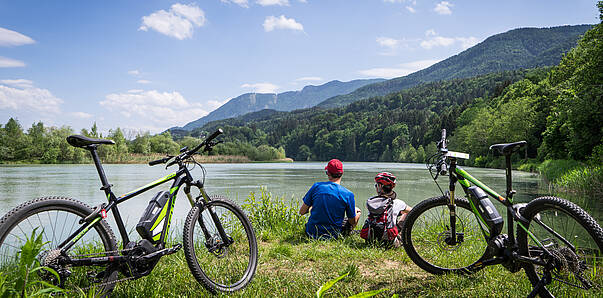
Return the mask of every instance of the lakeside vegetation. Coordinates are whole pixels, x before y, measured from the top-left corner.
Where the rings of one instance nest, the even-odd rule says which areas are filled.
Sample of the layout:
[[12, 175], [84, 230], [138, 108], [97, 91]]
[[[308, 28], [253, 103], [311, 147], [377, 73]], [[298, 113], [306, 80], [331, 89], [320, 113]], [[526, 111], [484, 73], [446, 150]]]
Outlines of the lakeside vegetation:
[[[69, 127], [47, 127], [41, 122], [34, 123], [26, 132], [16, 119], [10, 118], [5, 125], [0, 124], [0, 163], [42, 163], [46, 164], [67, 163], [90, 163], [91, 159], [88, 152], [72, 146], [66, 142], [66, 136], [77, 134]], [[138, 133], [130, 140], [125, 137], [123, 131], [119, 128], [109, 130], [108, 134], [104, 136], [99, 132], [95, 122], [90, 130], [82, 129], [80, 134], [88, 137], [112, 139], [116, 145], [99, 146], [98, 153], [102, 161], [106, 163], [144, 163], [163, 157], [167, 154], [176, 155], [182, 147], [192, 148], [201, 143], [204, 139], [187, 136], [175, 142], [169, 132], [153, 135], [146, 133]], [[203, 154], [198, 160], [202, 162], [235, 163], [258, 161], [286, 161], [286, 154], [282, 147], [276, 148], [263, 144], [255, 146], [247, 142], [231, 141], [216, 145], [213, 151]]]

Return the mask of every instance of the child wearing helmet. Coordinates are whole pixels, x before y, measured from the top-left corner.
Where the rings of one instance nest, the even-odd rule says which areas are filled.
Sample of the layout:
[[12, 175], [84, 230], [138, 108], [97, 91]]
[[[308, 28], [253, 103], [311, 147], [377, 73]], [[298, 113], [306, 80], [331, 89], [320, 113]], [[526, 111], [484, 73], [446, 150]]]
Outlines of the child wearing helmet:
[[388, 172], [380, 172], [375, 177], [375, 185], [377, 196], [368, 199], [366, 204], [369, 214], [361, 231], [361, 237], [368, 241], [379, 240], [383, 242], [389, 243], [396, 247], [401, 246], [401, 238], [399, 234], [401, 230], [402, 224], [406, 216], [412, 208], [403, 201], [397, 198], [397, 194], [394, 190], [396, 183], [396, 177], [392, 174]]

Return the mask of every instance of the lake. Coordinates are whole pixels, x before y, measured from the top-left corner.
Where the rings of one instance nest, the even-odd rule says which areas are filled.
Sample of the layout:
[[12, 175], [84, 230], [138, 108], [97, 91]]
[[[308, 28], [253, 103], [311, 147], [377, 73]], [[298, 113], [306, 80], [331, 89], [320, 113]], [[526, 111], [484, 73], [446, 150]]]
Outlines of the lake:
[[[204, 166], [207, 171], [206, 188], [209, 194], [222, 194], [242, 204], [251, 192], [258, 192], [262, 186], [274, 195], [283, 196], [288, 200], [293, 200], [298, 207], [301, 203], [301, 198], [314, 182], [325, 181], [324, 162], [296, 162], [292, 163], [208, 164]], [[44, 196], [65, 196], [75, 198], [93, 206], [106, 201], [97, 173], [93, 165], [34, 165], [0, 166], [0, 214], [4, 215], [7, 211], [21, 203], [34, 198]], [[345, 162], [344, 167], [343, 185], [355, 194], [357, 206], [363, 210], [362, 222], [366, 215], [365, 201], [374, 194], [374, 175], [381, 171], [390, 171], [397, 177], [396, 190], [398, 197], [412, 206], [426, 198], [440, 195], [440, 192], [423, 164], [357, 162]], [[115, 165], [107, 164], [104, 168], [109, 181], [113, 186], [114, 193], [118, 196], [171, 173], [172, 168], [167, 170], [161, 166], [151, 166], [139, 164]], [[517, 191], [516, 202], [527, 202], [536, 197], [548, 194], [547, 184], [537, 174], [513, 171], [513, 187]], [[133, 230], [148, 202], [156, 192], [169, 189], [169, 184], [164, 184], [119, 205], [123, 217], [129, 231]], [[502, 195], [505, 191], [505, 171], [499, 169], [465, 168], [473, 175]], [[173, 216], [176, 226], [185, 219], [190, 206], [184, 195], [180, 191]], [[447, 190], [447, 177], [438, 179], [443, 190]], [[200, 178], [201, 170], [197, 168], [192, 171], [195, 180]], [[600, 206], [595, 204], [597, 210], [594, 215], [600, 223]], [[503, 212], [502, 205], [494, 202], [499, 211]]]

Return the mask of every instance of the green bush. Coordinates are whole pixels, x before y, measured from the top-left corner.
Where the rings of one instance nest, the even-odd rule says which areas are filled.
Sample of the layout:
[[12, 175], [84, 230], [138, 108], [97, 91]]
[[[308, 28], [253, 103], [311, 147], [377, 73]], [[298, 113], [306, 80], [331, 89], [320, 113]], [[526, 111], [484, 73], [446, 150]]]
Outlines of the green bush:
[[582, 165], [580, 162], [573, 160], [545, 160], [538, 168], [539, 173], [548, 181], [553, 183], [559, 178], [565, 174], [573, 169]]
[[556, 180], [554, 183], [568, 190], [591, 195], [594, 197], [600, 197], [603, 193], [603, 166], [588, 166], [584, 167], [576, 167], [567, 172]]
[[[279, 234], [277, 238], [285, 238], [290, 235], [294, 237], [304, 235], [306, 218], [298, 214], [298, 207], [294, 200], [287, 200], [283, 197], [274, 196], [263, 187], [262, 187], [259, 194], [251, 192], [242, 207], [247, 213], [258, 235], [262, 235], [266, 233], [275, 233]], [[264, 240], [274, 238], [269, 235], [266, 235]]]

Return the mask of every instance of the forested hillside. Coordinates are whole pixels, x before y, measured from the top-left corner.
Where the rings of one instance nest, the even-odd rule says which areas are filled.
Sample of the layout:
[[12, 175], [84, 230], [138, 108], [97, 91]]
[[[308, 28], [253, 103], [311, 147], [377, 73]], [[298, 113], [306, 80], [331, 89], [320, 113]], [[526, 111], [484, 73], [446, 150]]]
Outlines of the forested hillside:
[[[258, 144], [262, 142], [272, 145], [283, 146], [289, 157], [299, 160], [326, 160], [332, 158], [339, 158], [343, 160], [380, 161], [423, 161], [427, 147], [429, 152], [436, 150], [434, 141], [439, 137], [441, 127], [453, 130], [456, 126], [456, 120], [462, 111], [477, 98], [489, 98], [499, 95], [508, 85], [525, 77], [528, 71], [512, 71], [485, 75], [468, 79], [457, 79], [426, 84], [382, 97], [362, 100], [341, 108], [326, 110], [318, 108], [296, 111], [261, 121], [253, 121], [244, 126], [233, 126], [241, 122], [241, 118], [210, 123], [202, 129], [209, 132], [219, 126], [224, 128], [226, 139], [234, 142], [247, 141]], [[537, 75], [540, 71], [531, 71], [529, 75]], [[202, 132], [197, 130], [193, 135]]]
[[495, 72], [525, 68], [532, 68], [546, 66], [552, 66], [558, 64], [563, 54], [575, 46], [578, 38], [593, 25], [580, 25], [578, 26], [566, 26], [547, 28], [526, 28], [516, 29], [492, 36], [480, 43], [458, 54], [424, 69], [406, 76], [364, 86], [351, 93], [330, 98], [319, 104], [318, 107], [329, 108], [342, 106], [361, 99], [389, 94], [424, 83], [456, 78], [465, 78]]

